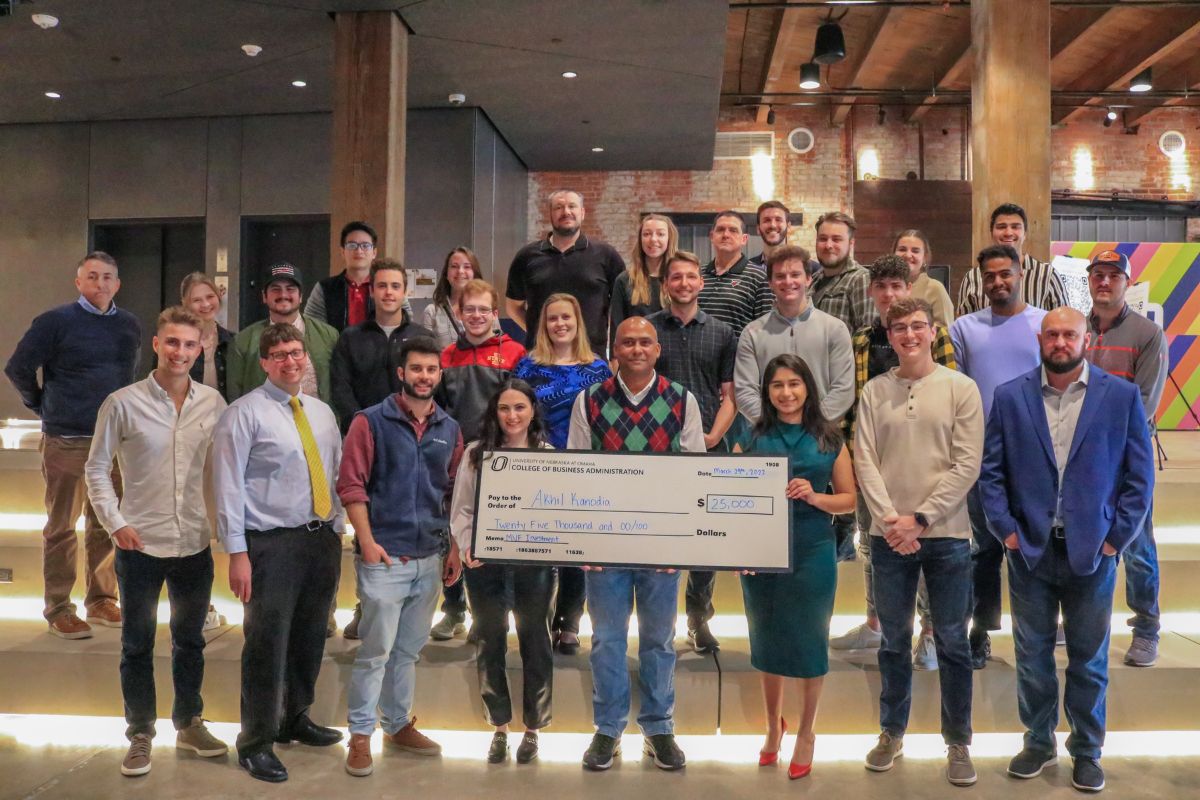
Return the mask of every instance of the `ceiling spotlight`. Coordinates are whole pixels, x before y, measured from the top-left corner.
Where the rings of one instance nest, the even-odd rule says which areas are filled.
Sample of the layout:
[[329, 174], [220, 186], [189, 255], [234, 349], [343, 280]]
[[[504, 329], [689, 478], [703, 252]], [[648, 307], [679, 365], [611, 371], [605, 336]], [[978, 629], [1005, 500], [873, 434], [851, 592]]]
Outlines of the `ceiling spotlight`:
[[819, 64], [834, 64], [846, 58], [846, 48], [844, 35], [839, 24], [830, 19], [821, 25], [817, 31], [814, 50], [813, 61]]
[[1115, 121], [1118, 117], [1118, 113], [1112, 109], [1108, 109], [1106, 116], [1107, 120], [1111, 121]]
[[56, 91], [46, 91], [44, 94], [47, 98], [55, 100], [60, 99], [62, 95]]
[[880, 127], [886, 123], [886, 116], [887, 116], [885, 108], [881, 105], [878, 109], [877, 116], [877, 120]]
[[821, 83], [820, 78], [820, 65], [814, 62], [810, 62], [802, 65], [800, 69], [800, 78], [799, 85], [801, 89], [811, 90], [820, 88]]
[[766, 117], [766, 123], [769, 125], [774, 125], [776, 118], [774, 108], [769, 106], [768, 111]]
[[597, 153], [599, 153], [604, 152], [605, 148], [600, 146], [596, 146], [591, 148], [592, 152]]
[[1103, 127], [1108, 128], [1112, 125], [1115, 115], [1110, 112], [1103, 121]]
[[50, 14], [36, 13], [31, 16], [31, 21], [41, 29], [47, 30], [58, 26], [60, 19]]
[[1128, 91], [1142, 93], [1151, 91], [1153, 87], [1152, 80], [1152, 69], [1148, 67], [1133, 77]]
[[249, 57], [256, 57], [261, 53], [263, 49], [261, 46], [254, 44], [245, 44], [241, 46], [241, 50]]
[[566, 71], [562, 73], [562, 77], [566, 79], [573, 79], [578, 77], [577, 73], [573, 71]]
[[295, 80], [291, 82], [291, 86], [298, 88], [303, 88], [307, 86], [307, 82], [303, 80]]

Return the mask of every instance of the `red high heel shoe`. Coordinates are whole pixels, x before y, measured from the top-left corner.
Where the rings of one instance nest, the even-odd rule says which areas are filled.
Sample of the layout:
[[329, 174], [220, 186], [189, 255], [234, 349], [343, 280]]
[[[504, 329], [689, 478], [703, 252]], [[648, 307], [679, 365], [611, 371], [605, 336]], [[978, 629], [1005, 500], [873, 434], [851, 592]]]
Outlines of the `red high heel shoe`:
[[[760, 751], [759, 766], [761, 767], [770, 766], [777, 763], [779, 754], [778, 750], [773, 752]], [[781, 729], [781, 744], [783, 735], [787, 733], [787, 726], [785, 718], [780, 717]]]
[[791, 780], [797, 780], [808, 776], [812, 770], [812, 763], [801, 765], [794, 762], [790, 762], [788, 772], [788, 778]]

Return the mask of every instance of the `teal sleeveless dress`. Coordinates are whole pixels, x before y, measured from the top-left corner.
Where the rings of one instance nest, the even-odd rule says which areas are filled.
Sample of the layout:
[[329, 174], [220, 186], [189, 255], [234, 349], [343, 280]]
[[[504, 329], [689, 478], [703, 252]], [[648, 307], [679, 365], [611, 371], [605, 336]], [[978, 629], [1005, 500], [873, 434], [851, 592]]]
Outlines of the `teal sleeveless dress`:
[[[829, 669], [828, 652], [829, 626], [833, 610], [837, 579], [835, 540], [831, 516], [800, 500], [790, 500], [793, 572], [741, 576], [745, 609], [747, 613], [752, 666], [759, 671], [788, 677], [813, 678], [825, 675]], [[838, 453], [821, 453], [815, 440], [799, 425], [781, 423], [751, 442], [745, 451], [766, 455], [785, 455], [789, 458], [790, 478], [803, 478], [822, 489], [830, 484], [833, 466]]]

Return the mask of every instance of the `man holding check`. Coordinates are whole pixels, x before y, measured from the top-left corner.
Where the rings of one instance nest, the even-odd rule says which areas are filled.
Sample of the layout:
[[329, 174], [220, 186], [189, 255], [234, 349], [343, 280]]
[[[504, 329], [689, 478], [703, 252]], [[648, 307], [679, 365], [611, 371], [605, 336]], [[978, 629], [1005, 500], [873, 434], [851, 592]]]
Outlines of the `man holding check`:
[[[591, 658], [594, 720], [597, 730], [582, 762], [588, 770], [607, 770], [620, 752], [620, 737], [626, 727], [631, 697], [626, 658], [629, 621], [636, 598], [639, 628], [639, 683], [642, 693], [638, 723], [645, 737], [645, 751], [661, 769], [673, 770], [684, 767], [687, 759], [674, 741], [673, 724], [675, 650], [673, 644], [677, 607], [679, 574], [673, 569], [661, 570], [587, 567], [586, 600], [593, 627]], [[616, 452], [706, 452], [698, 401], [682, 386], [656, 374], [655, 366], [661, 351], [655, 327], [642, 317], [630, 317], [618, 327], [612, 349], [619, 365], [617, 375], [579, 394], [572, 411], [567, 448]]]

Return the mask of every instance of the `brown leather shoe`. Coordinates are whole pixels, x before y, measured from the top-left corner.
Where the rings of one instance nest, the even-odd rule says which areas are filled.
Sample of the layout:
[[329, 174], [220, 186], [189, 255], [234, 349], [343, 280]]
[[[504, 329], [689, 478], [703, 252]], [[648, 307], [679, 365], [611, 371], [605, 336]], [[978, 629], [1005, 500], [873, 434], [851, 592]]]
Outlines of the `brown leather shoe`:
[[92, 627], [71, 611], [58, 616], [49, 622], [49, 633], [64, 639], [77, 639], [92, 638]]
[[370, 775], [373, 770], [373, 765], [371, 751], [371, 737], [363, 734], [352, 734], [348, 746], [348, 752], [345, 767], [346, 772], [354, 776], [363, 777]]
[[122, 628], [122, 615], [119, 606], [111, 600], [103, 600], [95, 606], [89, 609], [87, 613], [87, 622], [111, 628]]
[[406, 726], [392, 734], [385, 734], [385, 740], [399, 749], [419, 755], [430, 756], [441, 755], [441, 746], [415, 729], [416, 719], [415, 715]]

